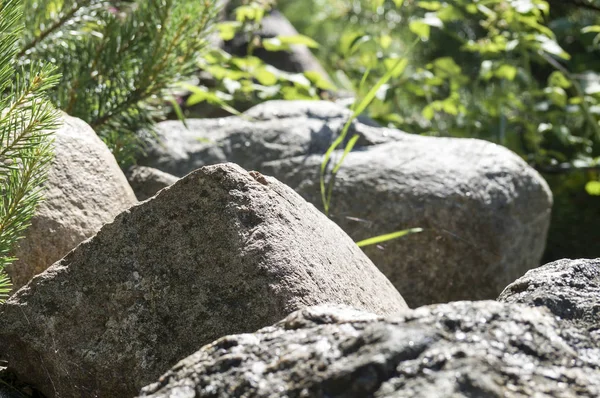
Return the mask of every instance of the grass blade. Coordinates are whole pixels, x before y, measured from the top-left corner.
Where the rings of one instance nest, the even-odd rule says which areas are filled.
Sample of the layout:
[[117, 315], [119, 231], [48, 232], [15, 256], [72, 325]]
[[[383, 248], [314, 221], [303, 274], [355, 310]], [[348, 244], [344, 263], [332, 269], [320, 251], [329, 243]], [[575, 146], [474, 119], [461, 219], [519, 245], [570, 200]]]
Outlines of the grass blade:
[[421, 228], [414, 228], [395, 232], [377, 236], [356, 242], [359, 247], [363, 247], [367, 246], [381, 243], [385, 242], [405, 236], [411, 234], [422, 232], [424, 230]]

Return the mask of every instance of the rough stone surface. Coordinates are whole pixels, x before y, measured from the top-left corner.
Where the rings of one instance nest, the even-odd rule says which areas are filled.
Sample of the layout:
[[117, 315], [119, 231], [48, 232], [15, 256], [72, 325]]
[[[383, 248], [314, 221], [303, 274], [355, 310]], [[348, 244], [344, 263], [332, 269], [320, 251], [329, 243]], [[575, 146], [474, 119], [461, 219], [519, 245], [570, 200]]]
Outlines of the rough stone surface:
[[484, 301], [480, 302], [457, 302], [420, 308], [393, 318], [385, 318], [344, 308], [314, 307], [296, 312], [274, 326], [265, 328], [255, 333], [223, 337], [180, 362], [156, 382], [143, 389], [140, 397], [167, 398], [228, 397], [232, 396], [263, 397], [433, 397], [437, 398], [596, 397], [600, 395], [600, 351], [585, 333], [564, 328], [546, 309], [530, 308], [522, 305]]
[[19, 260], [6, 269], [16, 289], [21, 287], [35, 275], [41, 272], [60, 259], [81, 242], [96, 233], [102, 225], [112, 221], [114, 217], [137, 202], [134, 194], [111, 152], [91, 128], [82, 120], [63, 114], [63, 125], [55, 134], [55, 158], [50, 169], [44, 192], [45, 201], [39, 206], [25, 237], [14, 254]]
[[340, 303], [382, 314], [394, 313], [407, 308], [401, 296], [344, 232], [288, 187], [274, 179], [254, 172], [249, 173], [235, 165], [227, 164], [206, 167], [191, 173], [154, 197], [125, 212], [15, 294], [0, 310], [0, 359], [8, 360], [8, 366], [22, 381], [30, 383], [49, 397], [131, 397], [181, 359], [222, 335], [252, 331], [271, 324], [302, 307], [325, 303]]
[[135, 165], [129, 168], [126, 173], [127, 179], [135, 194], [138, 200], [143, 201], [155, 195], [158, 191], [175, 183], [179, 178], [172, 175], [150, 167], [140, 166]]
[[[511, 282], [528, 270], [538, 266], [545, 246], [545, 239], [550, 219], [552, 196], [543, 178], [520, 158], [505, 148], [479, 140], [438, 138], [407, 135], [403, 140], [370, 147], [348, 154], [338, 175], [331, 205], [332, 219], [356, 241], [373, 236], [413, 227], [425, 228], [423, 232], [377, 246], [365, 247], [365, 252], [398, 289], [411, 307], [434, 303], [470, 299], [493, 299]], [[317, 204], [321, 201], [317, 174], [323, 156], [313, 155], [264, 163], [261, 171], [275, 176], [298, 192], [310, 202]]]
[[[354, 239], [359, 240], [412, 227], [423, 227], [425, 232], [364, 249], [367, 254], [395, 285], [411, 307], [455, 300], [496, 298], [503, 288], [530, 269], [538, 266], [543, 252], [551, 213], [552, 195], [544, 179], [520, 158], [505, 148], [481, 140], [422, 137], [391, 129], [374, 127], [358, 121], [353, 123], [349, 136], [358, 133], [360, 137], [355, 150], [348, 155], [339, 173], [333, 193], [331, 218]], [[323, 154], [338, 134], [348, 116], [348, 111], [332, 102], [268, 102], [246, 112], [254, 122], [235, 117], [209, 121], [189, 120], [190, 130], [186, 131], [176, 122], [162, 123], [160, 132], [164, 145], [150, 151], [148, 165], [176, 175], [183, 175], [201, 165], [228, 160], [276, 177], [293, 188], [311, 203], [321, 206], [318, 174]], [[198, 137], [204, 137], [211, 142], [200, 142]]]
[[528, 271], [525, 275], [506, 287], [497, 300], [509, 303], [521, 303], [533, 306], [545, 306], [555, 315], [560, 317], [562, 321], [587, 330], [600, 341], [600, 259], [582, 259], [574, 260], [564, 259], [550, 263], [538, 268]]
[[[157, 127], [159, 143], [149, 143], [146, 158], [139, 161], [141, 165], [149, 166], [180, 177], [202, 166], [225, 162], [233, 162], [241, 165], [247, 169], [260, 169], [265, 162], [292, 157], [324, 153], [337, 136], [350, 114], [348, 110], [329, 102], [305, 101], [273, 101], [257, 106], [246, 112], [246, 119], [235, 117], [229, 117], [217, 119], [190, 119], [186, 121], [188, 128], [179, 121], [167, 121], [159, 123]], [[349, 137], [357, 133], [360, 137], [357, 148], [373, 145], [399, 139], [404, 135], [398, 131], [378, 128], [355, 122], [349, 131]]]

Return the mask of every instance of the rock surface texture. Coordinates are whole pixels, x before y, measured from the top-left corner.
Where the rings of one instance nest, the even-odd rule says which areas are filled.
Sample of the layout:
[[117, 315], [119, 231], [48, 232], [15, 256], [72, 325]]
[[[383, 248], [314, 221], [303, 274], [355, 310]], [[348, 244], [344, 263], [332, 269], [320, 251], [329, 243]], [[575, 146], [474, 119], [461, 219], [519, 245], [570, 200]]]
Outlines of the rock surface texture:
[[589, 331], [596, 339], [600, 345], [600, 259], [584, 259], [572, 260], [564, 259], [550, 263], [538, 268], [528, 271], [525, 275], [509, 285], [501, 294], [498, 300], [509, 303], [521, 303], [533, 306], [542, 306], [546, 307], [563, 322], [570, 324]]
[[111, 152], [90, 127], [80, 119], [64, 115], [63, 125], [55, 134], [55, 158], [49, 171], [44, 193], [45, 200], [41, 203], [24, 238], [14, 254], [19, 260], [6, 268], [15, 288], [21, 287], [35, 275], [43, 271], [64, 256], [78, 244], [96, 233], [103, 225], [112, 221], [116, 215], [137, 203], [136, 197]]
[[[166, 121], [158, 124], [157, 131], [160, 143], [148, 142], [147, 157], [141, 160], [140, 164], [161, 170], [170, 174], [181, 177], [198, 168], [207, 165], [226, 162], [234, 162], [247, 169], [260, 169], [266, 162], [312, 154], [321, 154], [326, 151], [341, 130], [351, 112], [331, 102], [295, 101], [273, 101], [254, 107], [244, 114], [249, 120], [238, 117], [231, 117], [216, 119], [190, 119], [186, 121], [188, 129], [179, 121]], [[357, 133], [360, 137], [356, 147], [364, 147], [401, 139], [405, 134], [395, 130], [377, 128], [357, 122], [349, 129], [349, 137]]]
[[134, 165], [127, 170], [126, 177], [138, 200], [143, 201], [155, 195], [158, 191], [175, 183], [179, 178], [172, 175], [150, 167], [140, 166]]
[[340, 303], [382, 314], [396, 313], [407, 308], [402, 297], [345, 233], [287, 186], [270, 177], [246, 171], [235, 165], [227, 164], [202, 168], [188, 175], [154, 197], [125, 212], [15, 294], [0, 310], [0, 359], [8, 360], [8, 368], [24, 382], [31, 383], [49, 397], [131, 397], [178, 361], [219, 337], [229, 334], [253, 331], [271, 324], [304, 306], [326, 303]]
[[[425, 137], [355, 121], [348, 135], [359, 134], [360, 138], [353, 152], [348, 155], [339, 173], [333, 193], [331, 218], [354, 239], [359, 240], [412, 227], [425, 228], [424, 232], [386, 243], [380, 247], [366, 247], [365, 252], [393, 283], [412, 307], [438, 302], [468, 299], [491, 299], [496, 297], [506, 285], [538, 265], [542, 255], [551, 212], [552, 195], [544, 179], [520, 158], [505, 148], [481, 140]], [[320, 206], [319, 169], [323, 154], [341, 130], [350, 112], [330, 102], [287, 102], [275, 101], [252, 108], [246, 114], [253, 122], [236, 117], [210, 120], [189, 120], [190, 130], [186, 132], [180, 122], [164, 122], [158, 130], [164, 144], [151, 149], [145, 164], [179, 176], [205, 164], [231, 161], [273, 176], [292, 187], [311, 203]]]
[[[600, 395], [600, 350], [592, 344], [587, 335], [580, 333], [575, 337], [545, 309], [531, 308], [522, 305], [483, 301], [479, 302], [459, 302], [418, 308], [397, 317], [385, 318], [340, 307], [312, 307], [296, 312], [274, 326], [265, 328], [253, 334], [243, 334], [223, 337], [180, 362], [156, 382], [143, 389], [140, 397], [167, 398], [174, 397], [185, 398], [243, 396], [254, 397], [407, 397], [464, 398], [563, 397], [596, 397]], [[579, 345], [572, 344], [576, 338]]]

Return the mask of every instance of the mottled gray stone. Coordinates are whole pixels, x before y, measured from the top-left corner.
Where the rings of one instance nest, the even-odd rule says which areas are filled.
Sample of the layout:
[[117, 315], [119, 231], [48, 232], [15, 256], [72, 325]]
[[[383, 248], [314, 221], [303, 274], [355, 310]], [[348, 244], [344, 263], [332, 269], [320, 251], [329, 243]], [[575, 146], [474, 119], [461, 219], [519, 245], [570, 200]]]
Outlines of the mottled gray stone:
[[140, 166], [136, 165], [129, 168], [126, 173], [126, 177], [138, 200], [143, 201], [155, 195], [158, 191], [175, 183], [179, 178], [172, 175], [150, 167]]
[[[538, 265], [544, 250], [553, 197], [544, 179], [519, 157], [505, 148], [481, 140], [440, 138], [405, 135], [402, 140], [364, 148], [349, 154], [338, 174], [331, 204], [331, 218], [356, 241], [406, 228], [421, 227], [425, 231], [377, 246], [366, 247], [365, 252], [398, 289], [411, 307], [434, 303], [470, 299], [493, 299], [511, 282], [528, 270]], [[278, 178], [294, 189], [310, 202], [319, 205], [321, 200], [318, 177], [322, 156], [312, 155], [264, 163], [260, 170]]]
[[483, 301], [479, 302], [457, 302], [420, 308], [395, 317], [385, 318], [344, 308], [314, 307], [296, 312], [277, 324], [254, 333], [223, 337], [180, 362], [156, 382], [143, 389], [140, 397], [167, 398], [238, 397], [384, 397], [405, 398], [422, 397], [448, 398], [597, 397], [600, 393], [600, 362], [599, 351], [584, 333], [578, 336], [580, 347], [571, 342], [571, 330], [564, 328], [546, 309], [530, 308], [522, 305]]
[[[338, 135], [350, 114], [348, 110], [331, 102], [311, 101], [272, 101], [257, 106], [249, 110], [243, 118], [233, 116], [219, 119], [190, 119], [186, 120], [187, 128], [181, 121], [167, 121], [157, 124], [157, 134], [159, 142], [149, 142], [145, 158], [140, 160], [140, 165], [149, 166], [180, 177], [201, 166], [225, 162], [233, 162], [241, 165], [247, 169], [260, 169], [265, 162], [299, 156], [324, 153]], [[356, 121], [349, 130], [349, 137], [357, 133], [360, 138], [356, 144], [357, 148], [393, 141], [401, 138], [404, 134], [396, 130], [376, 128]]]
[[576, 260], [562, 259], [529, 271], [523, 276], [506, 287], [497, 300], [509, 303], [521, 303], [533, 306], [544, 306], [563, 321], [589, 331], [600, 341], [600, 259], [580, 259]]
[[[544, 179], [515, 154], [503, 147], [482, 140], [427, 137], [407, 134], [398, 130], [374, 127], [355, 120], [348, 136], [359, 134], [360, 138], [353, 152], [348, 155], [339, 173], [333, 193], [331, 216], [353, 239], [359, 240], [412, 227], [423, 227], [425, 232], [364, 249], [366, 253], [400, 291], [411, 307], [438, 302], [469, 299], [493, 299], [511, 282], [539, 264], [544, 249], [552, 203], [552, 195]], [[213, 120], [188, 120], [190, 130], [185, 130], [180, 122], [165, 122], [158, 127], [163, 143], [151, 149], [145, 164], [176, 175], [183, 175], [197, 167], [216, 162], [233, 161], [247, 168], [273, 175], [300, 193], [307, 200], [320, 208], [319, 171], [324, 153], [339, 133], [350, 114], [348, 110], [330, 102], [310, 101], [274, 101], [259, 105], [246, 113], [247, 120], [237, 117]], [[338, 160], [342, 154], [338, 150], [333, 157]]]
[[15, 288], [21, 287], [35, 275], [43, 271], [64, 256], [82, 241], [93, 235], [105, 224], [112, 221], [116, 215], [137, 203], [136, 197], [108, 147], [103, 143], [90, 126], [80, 119], [63, 114], [63, 126], [54, 134], [55, 140], [54, 149], [55, 157], [50, 169], [44, 189], [44, 200], [37, 209], [25, 236], [14, 253], [19, 260], [6, 268]]
[[341, 303], [382, 314], [394, 313], [407, 308], [401, 296], [344, 232], [288, 187], [272, 178], [246, 171], [235, 165], [227, 164], [202, 168], [190, 174], [150, 199], [128, 210], [20, 290], [0, 308], [0, 359], [8, 360], [8, 366], [22, 381], [30, 383], [49, 397], [131, 397], [182, 358], [222, 335], [252, 331], [271, 324], [302, 307], [325, 303]]

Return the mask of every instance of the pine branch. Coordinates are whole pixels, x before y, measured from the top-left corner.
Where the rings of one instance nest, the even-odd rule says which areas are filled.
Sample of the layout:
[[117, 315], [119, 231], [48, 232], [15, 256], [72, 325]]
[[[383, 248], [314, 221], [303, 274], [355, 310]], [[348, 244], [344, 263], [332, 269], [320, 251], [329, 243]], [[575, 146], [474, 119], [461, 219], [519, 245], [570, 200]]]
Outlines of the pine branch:
[[41, 31], [38, 35], [34, 36], [31, 40], [23, 45], [20, 51], [17, 56], [19, 58], [23, 57], [27, 52], [38, 45], [47, 37], [51, 34], [55, 32], [73, 18], [76, 13], [84, 7], [90, 4], [91, 0], [88, 0], [81, 3], [74, 3], [70, 10], [66, 12], [60, 17], [50, 24], [45, 30]]
[[[49, 19], [45, 17], [46, 11], [39, 8], [28, 20], [25, 44], [19, 53], [38, 60], [47, 59], [54, 60], [64, 78], [50, 95], [56, 106], [88, 122], [111, 149], [121, 164], [131, 161], [135, 153], [142, 151], [138, 131], [151, 131], [155, 122], [165, 117], [166, 111], [164, 99], [169, 97], [176, 84], [191, 77], [197, 70], [197, 61], [207, 42], [210, 27], [217, 11], [217, 0], [140, 0], [110, 10], [102, 0], [65, 0], [61, 8]], [[40, 20], [47, 21], [40, 25], [49, 27], [38, 34], [32, 33]], [[24, 0], [31, 4], [40, 4], [35, 0]], [[83, 14], [89, 19], [84, 21]]]
[[10, 291], [10, 282], [4, 271], [5, 267], [15, 260], [10, 254], [28, 226], [38, 204], [42, 197], [42, 188], [52, 156], [50, 133], [57, 127], [58, 113], [45, 97], [45, 93], [57, 83], [60, 77], [56, 73], [56, 68], [52, 66], [41, 66], [36, 62], [30, 63], [28, 68], [13, 68], [18, 49], [16, 45], [20, 34], [21, 2], [17, 0], [0, 1], [0, 239], [0, 303], [4, 300]]

